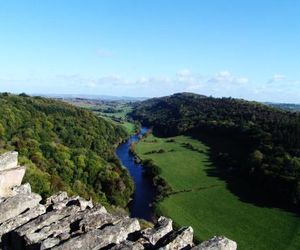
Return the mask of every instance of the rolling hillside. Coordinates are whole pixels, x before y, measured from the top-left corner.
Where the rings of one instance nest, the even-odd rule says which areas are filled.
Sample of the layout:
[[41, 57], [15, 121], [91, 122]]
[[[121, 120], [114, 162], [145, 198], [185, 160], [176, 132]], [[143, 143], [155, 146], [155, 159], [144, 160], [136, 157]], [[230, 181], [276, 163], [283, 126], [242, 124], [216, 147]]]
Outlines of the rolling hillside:
[[[228, 98], [214, 98], [188, 93], [181, 93], [165, 97], [152, 99], [139, 103], [131, 114], [133, 118], [148, 126], [153, 126], [154, 134], [162, 136], [191, 135], [207, 143], [212, 149], [212, 156], [222, 172], [222, 178], [229, 179], [233, 176], [242, 176], [252, 181], [255, 187], [265, 194], [265, 198], [270, 199], [280, 205], [293, 204], [299, 204], [300, 200], [300, 114], [288, 112], [269, 107], [260, 103]], [[231, 142], [232, 146], [222, 146], [224, 142]]]
[[92, 197], [94, 200], [126, 207], [133, 190], [133, 184], [127, 171], [121, 167], [119, 162], [114, 154], [114, 147], [127, 136], [126, 131], [121, 127], [101, 118], [95, 116], [92, 112], [78, 108], [65, 103], [39, 97], [30, 97], [23, 94], [18, 96], [4, 93], [0, 95], [0, 151], [17, 150], [20, 154], [20, 163], [28, 165], [25, 180], [30, 182], [34, 191], [46, 196], [60, 190], [65, 190], [72, 194], [78, 194], [87, 198]]

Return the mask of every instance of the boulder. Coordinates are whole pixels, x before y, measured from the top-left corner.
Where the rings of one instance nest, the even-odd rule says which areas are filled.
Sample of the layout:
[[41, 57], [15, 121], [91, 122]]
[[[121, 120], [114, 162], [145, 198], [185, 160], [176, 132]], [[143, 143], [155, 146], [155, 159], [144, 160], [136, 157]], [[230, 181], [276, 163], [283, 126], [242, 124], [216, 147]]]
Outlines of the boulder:
[[159, 242], [159, 243], [161, 247], [158, 248], [161, 250], [176, 250], [188, 248], [192, 246], [193, 244], [193, 229], [190, 227], [186, 227], [188, 228], [182, 228], [177, 231], [171, 233], [164, 238], [162, 242]]
[[77, 206], [72, 206], [68, 207], [63, 208], [65, 209], [59, 210], [54, 210], [44, 214], [24, 225], [20, 227], [15, 231], [18, 236], [20, 237], [32, 234], [41, 229], [64, 218], [73, 214], [75, 214], [81, 209]]
[[142, 231], [142, 233], [143, 237], [149, 241], [152, 245], [154, 245], [163, 237], [169, 233], [173, 230], [172, 225], [172, 220], [164, 217], [160, 217], [158, 220], [157, 224], [152, 228], [148, 228]]
[[52, 207], [54, 209], [61, 209], [66, 206], [71, 205], [75, 205], [80, 207], [81, 211], [83, 211], [87, 208], [93, 208], [93, 205], [92, 200], [90, 200], [88, 201], [78, 196], [74, 197], [71, 197], [63, 200], [59, 202], [53, 204]]
[[[55, 238], [59, 235], [64, 234], [62, 233], [67, 233], [69, 234], [72, 229], [71, 225], [75, 222], [81, 220], [84, 215], [82, 212], [80, 213], [75, 213], [63, 218], [63, 219], [57, 221], [31, 233], [27, 233], [24, 237], [25, 244], [28, 246], [38, 243], [39, 243], [47, 239], [48, 237]], [[57, 242], [58, 238], [57, 238], [55, 242]], [[51, 244], [53, 244], [53, 240]]]
[[65, 192], [61, 192], [63, 193], [60, 193], [50, 199], [46, 201], [46, 205], [48, 208], [48, 210], [60, 210], [67, 206], [74, 205], [79, 206], [82, 212], [83, 211], [88, 207], [91, 208], [93, 207], [92, 199], [88, 201], [78, 196], [71, 197], [69, 198]]
[[77, 196], [75, 200], [76, 200], [78, 207], [79, 205], [82, 211], [86, 209], [87, 208], [93, 208], [93, 203], [91, 198], [89, 201], [88, 201], [78, 196]]
[[137, 242], [127, 241], [127, 240], [123, 242], [118, 245], [116, 245], [109, 249], [114, 250], [143, 250], [144, 248], [144, 247], [141, 243]]
[[28, 210], [28, 211], [10, 219], [6, 221], [0, 225], [0, 239], [1, 237], [1, 236], [15, 229], [33, 219], [45, 213], [46, 211], [46, 209], [44, 205], [38, 204], [37, 206], [33, 208]]
[[1, 155], [0, 156], [0, 171], [6, 170], [14, 168], [16, 168], [18, 164], [18, 153], [16, 152], [8, 152]]
[[209, 240], [204, 242], [197, 246], [191, 249], [194, 250], [236, 250], [237, 248], [237, 243], [223, 236], [214, 236], [213, 238]]
[[27, 223], [20, 227], [15, 230], [12, 236], [13, 240], [12, 241], [12, 249], [22, 249], [22, 246], [31, 245], [32, 243], [32, 239], [41, 229], [50, 225], [55, 222], [60, 220], [65, 217], [69, 216], [72, 214], [74, 214], [80, 210], [80, 208], [76, 206], [70, 206], [72, 207], [67, 207], [61, 210], [57, 210], [49, 212], [46, 213]]
[[31, 192], [31, 187], [29, 183], [26, 183], [20, 186], [17, 186], [13, 187], [12, 191], [13, 195], [22, 194], [30, 194]]
[[62, 191], [58, 192], [59, 193], [53, 195], [48, 198], [47, 198], [45, 206], [48, 207], [57, 203], [61, 202], [66, 199], [68, 198], [68, 196], [67, 192]]
[[[39, 243], [44, 247], [45, 247], [51, 244], [53, 248], [53, 246], [57, 245], [61, 241], [70, 238], [71, 234], [74, 233], [79, 234], [85, 231], [89, 231], [89, 229], [95, 229], [105, 224], [109, 223], [113, 223], [115, 218], [108, 214], [103, 214], [103, 211], [99, 205], [97, 207], [83, 211], [80, 211], [70, 214], [70, 216], [65, 217], [36, 231], [37, 232], [27, 233], [24, 238], [24, 239], [27, 246]], [[95, 225], [91, 228], [88, 224], [89, 224]], [[94, 216], [98, 214], [98, 217]], [[78, 206], [79, 210], [81, 208]]]
[[44, 240], [41, 245], [40, 248], [42, 250], [51, 248], [59, 244], [61, 240], [58, 238], [49, 238], [45, 240]]
[[56, 250], [66, 250], [87, 249], [85, 250], [94, 249], [100, 249], [112, 244], [118, 244], [123, 241], [125, 241], [128, 235], [136, 231], [140, 230], [140, 226], [138, 220], [134, 219], [126, 218], [115, 225], [107, 226], [103, 229], [95, 229], [84, 234], [70, 239], [64, 243], [51, 249]]
[[84, 218], [80, 221], [79, 226], [80, 230], [84, 232], [87, 232], [94, 229], [99, 228], [105, 225], [110, 224], [115, 224], [119, 222], [122, 218], [117, 216], [114, 216], [108, 213], [103, 213], [103, 211], [102, 207], [99, 207], [95, 209], [92, 209], [92, 212], [85, 214]]
[[19, 194], [12, 197], [8, 198], [1, 203], [0, 204], [0, 224], [6, 221], [19, 215], [28, 209], [30, 209], [38, 205], [41, 200], [42, 199], [40, 195], [33, 193], [29, 194]]
[[15, 186], [17, 186], [21, 185], [26, 169], [26, 167], [20, 166], [19, 167], [8, 169], [1, 171], [0, 172], [0, 196], [3, 197], [9, 197], [14, 195], [11, 189]]

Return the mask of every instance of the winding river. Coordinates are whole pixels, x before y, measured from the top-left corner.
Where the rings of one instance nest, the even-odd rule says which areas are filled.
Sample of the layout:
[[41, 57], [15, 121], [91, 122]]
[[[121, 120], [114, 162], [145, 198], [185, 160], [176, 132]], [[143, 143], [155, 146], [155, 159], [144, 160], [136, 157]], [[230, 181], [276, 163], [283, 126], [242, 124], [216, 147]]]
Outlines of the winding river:
[[139, 133], [131, 136], [127, 141], [119, 145], [117, 149], [116, 148], [116, 153], [122, 164], [124, 166], [128, 169], [133, 179], [135, 186], [135, 191], [133, 195], [133, 198], [129, 205], [130, 212], [131, 216], [147, 220], [152, 222], [154, 213], [151, 205], [154, 200], [155, 194], [155, 189], [151, 180], [151, 179], [144, 175], [144, 170], [141, 164], [135, 162], [135, 157], [129, 151], [131, 143], [138, 141], [140, 136], [144, 135], [147, 132], [148, 128], [142, 127]]

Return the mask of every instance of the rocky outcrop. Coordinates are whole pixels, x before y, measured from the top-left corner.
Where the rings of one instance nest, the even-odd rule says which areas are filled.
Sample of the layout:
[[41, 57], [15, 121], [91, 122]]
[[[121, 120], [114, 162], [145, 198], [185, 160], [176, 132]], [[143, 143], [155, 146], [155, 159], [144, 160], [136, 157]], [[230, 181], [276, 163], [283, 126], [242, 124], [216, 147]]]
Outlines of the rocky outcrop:
[[142, 233], [143, 237], [149, 241], [152, 245], [154, 245], [162, 238], [173, 230], [172, 224], [172, 220], [164, 217], [160, 217], [158, 220], [157, 224], [152, 228], [148, 228], [142, 231]]
[[12, 197], [8, 198], [1, 203], [0, 204], [0, 224], [6, 221], [19, 215], [24, 212], [28, 209], [30, 209], [38, 205], [41, 200], [42, 199], [40, 195], [32, 193], [33, 194], [18, 194]]
[[159, 219], [157, 224], [152, 228], [141, 230], [139, 222], [137, 219], [126, 216], [114, 215], [110, 213], [100, 204], [93, 206], [91, 201], [87, 201], [79, 197], [69, 197], [64, 193], [60, 193], [49, 198], [44, 205], [40, 204], [41, 199], [39, 195], [32, 193], [28, 193], [30, 189], [27, 183], [25, 185], [18, 188], [19, 192], [15, 192], [15, 196], [7, 198], [0, 204], [0, 233], [3, 249], [73, 249], [102, 249], [100, 248], [113, 249], [176, 249], [191, 248], [193, 245], [193, 236], [191, 228], [177, 230], [173, 230], [171, 220], [163, 217]]
[[[184, 249], [219, 250], [236, 250], [236, 243], [224, 237], [216, 237], [195, 247], [193, 241], [193, 229], [190, 227], [185, 227], [177, 230], [173, 229], [172, 220], [164, 217], [159, 218], [157, 224], [152, 227], [141, 230], [140, 224], [137, 219], [122, 215], [117, 215], [109, 213], [104, 207], [99, 204], [94, 205], [91, 200], [88, 201], [80, 197], [68, 197], [67, 192], [60, 192], [50, 197], [41, 205], [41, 196], [31, 192], [30, 184], [25, 184], [19, 186], [11, 187], [9, 191], [10, 196], [0, 197], [0, 249], [7, 250], [13, 249], [22, 250], [29, 249], [33, 250], [44, 249], [66, 250], [87, 249], [111, 249], [116, 250], [120, 249], [131, 250], [153, 249], [170, 250]], [[12, 166], [17, 166], [14, 153], [11, 158], [7, 156], [1, 159]]]
[[26, 170], [26, 168], [22, 166], [18, 166], [18, 153], [16, 152], [9, 152], [2, 155], [0, 155], [0, 197], [8, 197], [14, 195], [12, 192], [12, 188], [15, 186], [19, 186], [21, 183]]
[[237, 243], [223, 236], [216, 236], [211, 239], [202, 243], [201, 244], [197, 246], [192, 248], [192, 250], [236, 250], [237, 248]]
[[8, 152], [1, 155], [0, 156], [0, 171], [6, 170], [14, 168], [18, 165], [18, 153], [16, 152]]

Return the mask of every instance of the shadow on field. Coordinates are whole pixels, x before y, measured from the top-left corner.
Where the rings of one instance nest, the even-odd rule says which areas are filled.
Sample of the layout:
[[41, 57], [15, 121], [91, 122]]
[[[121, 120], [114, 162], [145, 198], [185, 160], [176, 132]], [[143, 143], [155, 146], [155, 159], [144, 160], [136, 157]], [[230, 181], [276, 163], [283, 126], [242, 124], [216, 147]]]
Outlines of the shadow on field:
[[[262, 186], [258, 186], [255, 182], [250, 180], [250, 178], [242, 175], [241, 172], [243, 160], [247, 157], [248, 153], [243, 146], [243, 142], [237, 141], [233, 138], [210, 135], [209, 136], [203, 135], [188, 135], [199, 140], [206, 145], [209, 149], [208, 151], [209, 161], [207, 161], [207, 166], [206, 172], [208, 176], [216, 177], [226, 182], [228, 190], [238, 197], [241, 201], [253, 204], [257, 206], [271, 208], [279, 208], [295, 214], [298, 218], [300, 215], [299, 207], [291, 205], [283, 199], [279, 198], [276, 193], [266, 189]], [[226, 161], [220, 160], [220, 152], [222, 156], [226, 157]]]

